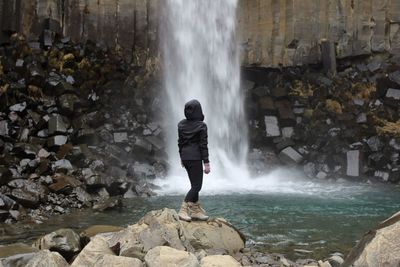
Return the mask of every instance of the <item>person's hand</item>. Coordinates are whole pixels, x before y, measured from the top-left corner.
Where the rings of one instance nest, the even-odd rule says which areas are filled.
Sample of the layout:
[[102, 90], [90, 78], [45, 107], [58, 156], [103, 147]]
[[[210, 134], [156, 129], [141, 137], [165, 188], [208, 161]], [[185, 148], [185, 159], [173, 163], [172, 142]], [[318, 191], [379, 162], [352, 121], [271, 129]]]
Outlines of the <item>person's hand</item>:
[[204, 163], [204, 172], [205, 174], [209, 174], [211, 170], [210, 169], [210, 163]]

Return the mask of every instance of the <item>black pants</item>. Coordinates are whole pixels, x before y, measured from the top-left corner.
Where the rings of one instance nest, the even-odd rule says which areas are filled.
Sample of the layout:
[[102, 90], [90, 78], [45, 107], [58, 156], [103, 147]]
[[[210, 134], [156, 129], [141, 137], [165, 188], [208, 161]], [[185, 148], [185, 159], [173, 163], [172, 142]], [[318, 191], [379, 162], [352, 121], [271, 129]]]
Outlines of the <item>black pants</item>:
[[188, 174], [190, 180], [191, 186], [191, 188], [187, 194], [185, 198], [185, 202], [197, 202], [199, 198], [199, 193], [202, 187], [203, 175], [203, 170], [202, 161], [200, 160], [186, 160], [182, 161], [185, 168]]

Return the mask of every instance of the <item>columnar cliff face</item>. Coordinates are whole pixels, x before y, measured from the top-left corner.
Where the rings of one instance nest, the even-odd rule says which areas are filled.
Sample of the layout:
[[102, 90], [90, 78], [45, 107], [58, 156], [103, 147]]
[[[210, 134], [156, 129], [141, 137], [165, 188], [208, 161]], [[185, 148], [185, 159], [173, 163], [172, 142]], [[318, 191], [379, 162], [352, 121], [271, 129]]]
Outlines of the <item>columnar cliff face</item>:
[[400, 53], [400, 1], [395, 0], [255, 0], [239, 0], [239, 29], [243, 46], [242, 61], [245, 65], [278, 66], [289, 66], [317, 62], [321, 58], [319, 44], [321, 39], [325, 38], [336, 43], [337, 56], [340, 58], [380, 52]]
[[[242, 47], [242, 65], [254, 65], [267, 67], [288, 66], [318, 62], [321, 56], [319, 44], [321, 39], [326, 38], [336, 43], [337, 57], [353, 56], [378, 52], [400, 53], [400, 1], [396, 0], [239, 0], [238, 17], [239, 36]], [[132, 51], [143, 50], [156, 54], [159, 32], [159, 26], [163, 24], [162, 7], [164, 1], [156, 0], [39, 0], [35, 1], [13, 0], [2, 0], [0, 4], [0, 27], [3, 32], [21, 31], [32, 39], [39, 38], [45, 18], [52, 18], [60, 22], [60, 30], [64, 35], [69, 36], [75, 41], [83, 41], [88, 39], [111, 46], [117, 46], [130, 55]]]
[[[46, 18], [51, 18], [60, 23], [59, 33], [70, 37], [73, 41], [78, 42], [90, 40], [113, 47], [119, 47], [125, 52], [131, 52], [135, 50], [150, 50], [155, 51], [158, 36], [157, 31], [159, 20], [159, 0], [39, 0], [35, 1], [15, 0], [2, 0], [0, 4], [0, 26], [3, 31], [20, 31], [29, 37], [29, 39], [38, 39], [42, 33], [44, 23]], [[56, 26], [51, 29], [57, 31]]]

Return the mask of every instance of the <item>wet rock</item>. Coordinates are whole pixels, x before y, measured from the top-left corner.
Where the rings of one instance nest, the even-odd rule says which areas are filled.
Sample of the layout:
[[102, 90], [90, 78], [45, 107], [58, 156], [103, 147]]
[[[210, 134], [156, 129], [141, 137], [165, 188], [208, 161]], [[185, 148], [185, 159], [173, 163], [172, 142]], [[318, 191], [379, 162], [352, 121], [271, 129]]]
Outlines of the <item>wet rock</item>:
[[175, 266], [196, 267], [201, 267], [195, 255], [191, 253], [184, 251], [178, 250], [170, 247], [164, 246], [159, 246], [152, 249], [146, 254], [145, 259], [146, 266], [150, 267], [169, 266]]
[[27, 262], [26, 267], [50, 267], [48, 266], [57, 267], [68, 267], [69, 265], [65, 259], [58, 253], [56, 252], [52, 252], [48, 250], [42, 250], [34, 255], [31, 259]]
[[47, 250], [59, 252], [65, 259], [70, 259], [81, 250], [80, 236], [71, 229], [66, 228], [64, 229], [60, 229], [44, 236], [38, 239], [32, 246], [36, 248], [42, 250], [49, 249]]
[[276, 137], [281, 135], [280, 127], [279, 126], [277, 117], [273, 116], [265, 116], [264, 118], [266, 130], [266, 136], [269, 137]]
[[361, 165], [361, 154], [359, 150], [351, 150], [346, 153], [347, 158], [347, 162], [346, 175], [349, 176], [357, 177], [360, 175]]
[[119, 197], [112, 197], [110, 198], [101, 200], [95, 204], [93, 206], [93, 210], [100, 211], [110, 210], [113, 209], [117, 208], [121, 208], [123, 204], [122, 203], [122, 199]]
[[281, 151], [278, 156], [281, 161], [287, 164], [297, 164], [303, 161], [303, 156], [292, 147], [287, 147]]
[[67, 132], [68, 127], [68, 123], [65, 118], [57, 114], [51, 116], [48, 123], [48, 132], [50, 135], [59, 134], [63, 134]]

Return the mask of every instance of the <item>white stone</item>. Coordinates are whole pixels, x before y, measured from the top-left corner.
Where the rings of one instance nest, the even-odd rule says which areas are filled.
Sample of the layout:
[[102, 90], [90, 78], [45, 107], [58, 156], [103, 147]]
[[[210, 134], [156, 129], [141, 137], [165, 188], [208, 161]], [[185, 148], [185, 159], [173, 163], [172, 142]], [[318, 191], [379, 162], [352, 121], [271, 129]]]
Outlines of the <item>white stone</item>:
[[287, 147], [281, 151], [278, 156], [279, 156], [280, 159], [286, 163], [290, 163], [288, 164], [295, 163], [299, 163], [303, 160], [303, 156], [301, 154], [291, 147]]
[[357, 177], [360, 175], [360, 151], [358, 150], [352, 150], [347, 152], [347, 164], [346, 175], [350, 176]]
[[374, 176], [380, 178], [385, 181], [388, 181], [389, 179], [389, 173], [384, 171], [380, 171], [378, 170], [374, 172]]
[[26, 102], [22, 102], [24, 103], [19, 103], [11, 106], [9, 109], [11, 111], [17, 112], [21, 112], [24, 111], [27, 105], [26, 106]]
[[276, 137], [281, 135], [281, 132], [279, 127], [278, 120], [276, 116], [265, 116], [266, 135], [268, 137]]
[[358, 115], [356, 122], [361, 124], [362, 123], [366, 123], [367, 121], [367, 117], [365, 113], [362, 113]]
[[387, 99], [388, 98], [392, 98], [396, 100], [400, 100], [400, 89], [395, 89], [389, 88], [386, 94]]
[[282, 136], [286, 138], [291, 138], [293, 136], [294, 132], [294, 131], [293, 127], [285, 127], [283, 128], [282, 129]]
[[126, 132], [117, 132], [113, 134], [114, 138], [114, 142], [119, 143], [125, 142], [128, 141], [128, 136]]
[[324, 179], [328, 176], [327, 175], [325, 172], [322, 171], [318, 172], [319, 173], [315, 176], [319, 179]]

